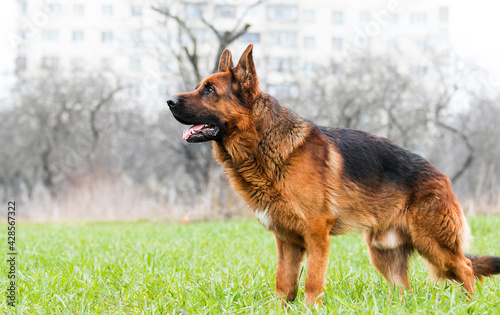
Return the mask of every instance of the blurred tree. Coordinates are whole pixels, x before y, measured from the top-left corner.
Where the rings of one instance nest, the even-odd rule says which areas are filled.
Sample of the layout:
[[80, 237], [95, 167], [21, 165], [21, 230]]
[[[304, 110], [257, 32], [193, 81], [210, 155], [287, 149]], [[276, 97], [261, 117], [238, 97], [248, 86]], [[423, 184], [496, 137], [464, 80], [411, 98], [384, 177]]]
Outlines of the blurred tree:
[[6, 117], [6, 133], [0, 134], [0, 142], [5, 145], [10, 144], [7, 151], [2, 150], [2, 177], [5, 182], [16, 181], [15, 187], [22, 183], [27, 187], [29, 195], [37, 180], [41, 180], [45, 187], [55, 194], [57, 184], [79, 171], [88, 171], [94, 165], [95, 151], [99, 143], [102, 132], [112, 124], [110, 120], [111, 109], [116, 103], [115, 94], [123, 88], [116, 81], [113, 86], [108, 78], [88, 74], [82, 75], [76, 74], [66, 77], [54, 72], [42, 72], [40, 76], [20, 81], [14, 93], [14, 107], [1, 113]]
[[[231, 212], [231, 205], [238, 205], [220, 168], [212, 157], [210, 144], [187, 144], [180, 139], [179, 125], [167, 111], [160, 113], [156, 122], [147, 119], [140, 107], [124, 94], [127, 87], [117, 79], [93, 74], [69, 74], [45, 72], [39, 76], [20, 81], [14, 93], [14, 105], [0, 110], [0, 182], [5, 196], [19, 194], [19, 188], [27, 189], [29, 198], [36, 184], [40, 183], [55, 194], [63, 183], [77, 183], [79, 174], [104, 172], [133, 185], [144, 187], [173, 205], [191, 207], [202, 200], [207, 210], [224, 209], [223, 216]], [[443, 70], [443, 62], [437, 55], [429, 56], [429, 72], [434, 78], [414, 76], [389, 57], [353, 53], [343, 60], [332, 60], [326, 67], [318, 64], [314, 73], [295, 72], [295, 82], [301, 95], [279, 100], [305, 117], [321, 125], [360, 129], [383, 136], [426, 157], [451, 178], [459, 197], [479, 199], [500, 206], [500, 140], [499, 93], [483, 79], [472, 75], [472, 68], [462, 67], [453, 77]], [[168, 28], [177, 30], [176, 35], [160, 45], [177, 65], [168, 69], [175, 79], [167, 82], [180, 82], [179, 91], [191, 90], [203, 77], [216, 69], [221, 51], [249, 31], [250, 25], [244, 23], [246, 12], [262, 2], [258, 1], [246, 5], [235, 25], [221, 29], [202, 10], [195, 22], [185, 12], [192, 2], [174, 1], [178, 8], [153, 7]], [[208, 41], [202, 34], [212, 34]], [[265, 83], [260, 87], [266, 92]]]

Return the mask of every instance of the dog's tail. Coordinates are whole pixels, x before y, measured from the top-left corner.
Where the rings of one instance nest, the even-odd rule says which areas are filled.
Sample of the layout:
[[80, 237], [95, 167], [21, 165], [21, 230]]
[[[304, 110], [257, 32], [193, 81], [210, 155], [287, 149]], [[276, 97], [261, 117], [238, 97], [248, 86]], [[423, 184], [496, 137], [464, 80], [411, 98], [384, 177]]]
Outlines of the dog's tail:
[[474, 274], [480, 281], [483, 277], [493, 276], [491, 275], [500, 274], [500, 257], [491, 256], [483, 255], [475, 255], [465, 254], [466, 258], [467, 258], [471, 261]]

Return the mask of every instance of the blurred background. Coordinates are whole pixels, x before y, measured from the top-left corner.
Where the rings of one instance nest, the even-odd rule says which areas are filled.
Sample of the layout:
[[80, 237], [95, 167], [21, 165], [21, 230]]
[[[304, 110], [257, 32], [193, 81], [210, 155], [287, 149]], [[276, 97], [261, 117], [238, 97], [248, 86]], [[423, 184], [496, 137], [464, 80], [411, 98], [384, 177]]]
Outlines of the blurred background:
[[182, 141], [182, 126], [173, 119], [165, 103], [168, 96], [192, 90], [202, 78], [214, 72], [223, 48], [231, 48], [235, 63], [248, 44], [254, 43], [254, 55], [261, 88], [304, 117], [318, 124], [359, 129], [385, 137], [427, 158], [449, 177], [465, 212], [470, 215], [500, 213], [500, 42], [496, 33], [500, 26], [500, 5], [489, 1], [381, 0], [254, 0], [170, 1], [101, 0], [84, 1], [62, 0], [5, 0], [0, 17], [0, 200], [17, 200], [20, 217], [34, 221], [84, 220], [185, 219], [227, 218], [249, 215], [246, 207], [231, 189], [220, 167], [212, 158], [210, 143], [191, 145]]

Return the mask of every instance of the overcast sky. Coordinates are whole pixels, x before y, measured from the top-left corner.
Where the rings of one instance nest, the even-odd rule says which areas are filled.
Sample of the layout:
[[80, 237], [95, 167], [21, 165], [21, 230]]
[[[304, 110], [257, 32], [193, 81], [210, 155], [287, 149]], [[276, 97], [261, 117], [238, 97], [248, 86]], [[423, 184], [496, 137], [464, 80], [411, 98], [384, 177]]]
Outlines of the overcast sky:
[[489, 69], [492, 73], [492, 79], [500, 83], [500, 36], [497, 34], [500, 29], [500, 1], [482, 0], [468, 1], [470, 0], [459, 0], [454, 2], [450, 5], [451, 11], [450, 21], [451, 35], [451, 41], [460, 57], [473, 60], [483, 67]]
[[[497, 82], [500, 89], [500, 36], [497, 35], [500, 28], [500, 1], [484, 0], [455, 0], [450, 2], [450, 19], [451, 41], [457, 52], [460, 57], [472, 60], [482, 67], [489, 69], [492, 73], [492, 81]], [[13, 61], [14, 57], [14, 52], [8, 40], [8, 33], [13, 31], [15, 26], [15, 15], [11, 13], [17, 11], [16, 0], [3, 0], [2, 9], [0, 13], [0, 74], [2, 75], [7, 71], [11, 71], [14, 67]], [[0, 78], [0, 85], [4, 81]]]

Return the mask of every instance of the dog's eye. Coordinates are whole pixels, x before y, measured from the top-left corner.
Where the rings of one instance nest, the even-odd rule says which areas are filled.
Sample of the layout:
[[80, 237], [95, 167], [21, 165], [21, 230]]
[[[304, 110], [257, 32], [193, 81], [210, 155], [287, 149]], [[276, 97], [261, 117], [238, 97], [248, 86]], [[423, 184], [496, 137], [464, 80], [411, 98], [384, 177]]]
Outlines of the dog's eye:
[[213, 86], [209, 85], [208, 85], [203, 88], [203, 94], [207, 95], [210, 94], [215, 94], [215, 88]]

